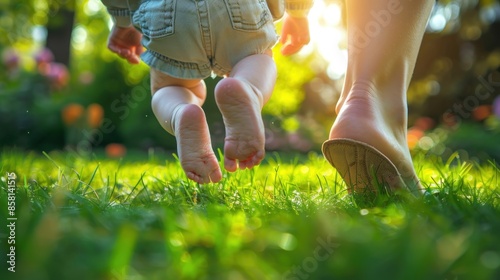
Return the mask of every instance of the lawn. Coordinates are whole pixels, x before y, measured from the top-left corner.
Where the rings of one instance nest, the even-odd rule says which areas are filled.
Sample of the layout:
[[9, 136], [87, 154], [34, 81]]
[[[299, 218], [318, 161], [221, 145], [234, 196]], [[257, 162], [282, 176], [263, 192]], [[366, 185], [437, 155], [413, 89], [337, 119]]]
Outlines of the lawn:
[[4, 150], [0, 156], [0, 217], [1, 279], [265, 279], [500, 279], [500, 205], [499, 168], [494, 162], [462, 162], [456, 154], [446, 160], [422, 154], [415, 154], [415, 164], [418, 173], [428, 190], [425, 196], [415, 199], [400, 195], [381, 196], [371, 200], [348, 195], [339, 176], [317, 152], [305, 155], [270, 153], [262, 164], [254, 169], [225, 174], [222, 183], [199, 185], [186, 179], [177, 160], [169, 155], [151, 153], [145, 157], [126, 157], [122, 159], [109, 159], [102, 157], [82, 158], [59, 152], [45, 154]]

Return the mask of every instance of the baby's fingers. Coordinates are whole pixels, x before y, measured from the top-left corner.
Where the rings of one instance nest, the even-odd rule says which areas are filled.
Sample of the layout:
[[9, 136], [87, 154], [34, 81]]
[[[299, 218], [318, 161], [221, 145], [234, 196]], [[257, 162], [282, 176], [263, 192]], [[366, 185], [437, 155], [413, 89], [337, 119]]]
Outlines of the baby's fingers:
[[129, 51], [118, 46], [113, 44], [109, 44], [108, 47], [109, 50], [123, 58], [125, 56], [129, 54]]
[[133, 52], [129, 52], [129, 55], [125, 57], [129, 63], [134, 64], [138, 64], [140, 62], [140, 58], [139, 56], [141, 52], [142, 54], [142, 47], [140, 52], [136, 50]]
[[122, 58], [127, 60], [128, 62], [132, 64], [136, 64], [140, 62], [139, 57], [139, 56], [142, 51], [138, 51], [134, 49], [133, 51], [132, 51], [128, 49], [122, 48], [112, 44], [111, 43], [108, 47], [112, 52], [116, 54]]
[[301, 49], [303, 46], [303, 44], [299, 44], [287, 43], [282, 46], [281, 51], [282, 55], [284, 55], [286, 56], [294, 54], [301, 50]]

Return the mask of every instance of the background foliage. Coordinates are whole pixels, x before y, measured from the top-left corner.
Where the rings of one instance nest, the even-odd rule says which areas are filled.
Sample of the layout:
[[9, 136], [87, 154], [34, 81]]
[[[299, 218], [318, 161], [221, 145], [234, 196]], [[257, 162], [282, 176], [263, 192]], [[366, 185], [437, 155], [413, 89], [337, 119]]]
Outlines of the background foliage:
[[[106, 49], [106, 42], [111, 22], [101, 3], [96, 0], [62, 0], [24, 1], [2, 0], [0, 4], [0, 50], [2, 57], [0, 72], [0, 125], [3, 131], [0, 140], [1, 146], [16, 146], [26, 149], [52, 150], [66, 148], [84, 154], [114, 143], [122, 144], [129, 149], [174, 149], [174, 138], [160, 128], [150, 109], [148, 70], [144, 64], [132, 66], [121, 60]], [[497, 97], [500, 92], [500, 38], [497, 34], [500, 22], [500, 5], [498, 1], [445, 0], [437, 1], [430, 19], [408, 95], [410, 118], [409, 146], [413, 149], [422, 150], [447, 157], [455, 150], [467, 149], [470, 157], [482, 158], [484, 153], [500, 159], [500, 151], [494, 141], [477, 143], [470, 135], [483, 135], [491, 140], [499, 135], [500, 102]], [[264, 109], [269, 150], [291, 150], [306, 151], [317, 148], [326, 139], [335, 115], [333, 109], [342, 85], [343, 72], [332, 75], [331, 68], [342, 62], [329, 60], [320, 50], [321, 38], [313, 37], [319, 43], [291, 58], [284, 58], [276, 52], [275, 58], [278, 65], [279, 77], [273, 97]], [[221, 117], [216, 108], [213, 98], [210, 94], [205, 107], [211, 128], [214, 145], [218, 147], [222, 144], [224, 133]], [[344, 8], [343, 1], [325, 0], [323, 5]], [[336, 43], [340, 51], [345, 51], [345, 36]], [[213, 89], [217, 79], [207, 78], [208, 91]], [[328, 13], [317, 19], [320, 24], [328, 25]], [[344, 18], [334, 27], [342, 31], [346, 24]], [[46, 51], [52, 51], [52, 58]]]

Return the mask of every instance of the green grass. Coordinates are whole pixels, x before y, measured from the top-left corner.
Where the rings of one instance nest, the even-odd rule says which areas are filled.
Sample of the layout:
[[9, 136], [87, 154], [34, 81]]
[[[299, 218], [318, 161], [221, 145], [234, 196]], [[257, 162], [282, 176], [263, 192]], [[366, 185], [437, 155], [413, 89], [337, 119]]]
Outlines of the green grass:
[[[199, 185], [186, 179], [177, 161], [173, 157], [160, 156], [119, 160], [74, 158], [62, 153], [39, 154], [5, 150], [0, 156], [0, 245], [0, 279], [294, 279], [500, 279], [500, 220], [499, 169], [493, 162], [478, 163], [462, 162], [455, 154], [447, 161], [421, 154], [415, 155], [415, 166], [429, 194], [416, 200], [408, 200], [393, 196], [381, 196], [374, 202], [361, 201], [346, 193], [344, 183], [320, 154], [290, 155], [270, 154], [262, 165], [254, 169], [225, 174], [222, 183]], [[15, 209], [16, 224], [15, 241], [16, 273], [8, 271], [8, 209], [8, 172], [17, 174]]]

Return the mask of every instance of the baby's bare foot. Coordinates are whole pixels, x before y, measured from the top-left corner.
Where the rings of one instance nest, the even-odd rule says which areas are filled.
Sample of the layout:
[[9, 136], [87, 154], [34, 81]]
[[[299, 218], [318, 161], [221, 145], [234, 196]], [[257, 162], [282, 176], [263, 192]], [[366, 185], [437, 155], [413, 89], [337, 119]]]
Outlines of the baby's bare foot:
[[219, 165], [212, 148], [211, 143], [210, 136], [204, 112], [198, 105], [190, 104], [185, 105], [181, 105], [174, 114], [175, 124], [175, 133], [177, 141], [177, 150], [182, 167], [189, 179], [201, 183], [217, 182], [221, 180], [222, 176]]
[[238, 167], [241, 169], [251, 168], [259, 164], [264, 157], [265, 153], [265, 144], [264, 127], [261, 115], [262, 102], [259, 97], [258, 93], [249, 84], [234, 78], [225, 78], [219, 82], [215, 90], [215, 96], [217, 104], [222, 114], [226, 129], [226, 133], [224, 149], [224, 161], [225, 169], [231, 172], [237, 171]]

